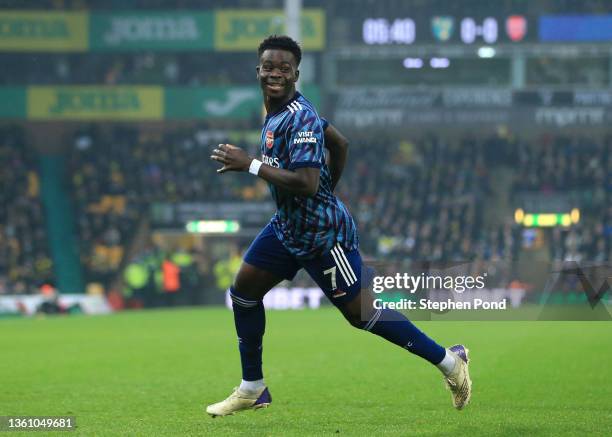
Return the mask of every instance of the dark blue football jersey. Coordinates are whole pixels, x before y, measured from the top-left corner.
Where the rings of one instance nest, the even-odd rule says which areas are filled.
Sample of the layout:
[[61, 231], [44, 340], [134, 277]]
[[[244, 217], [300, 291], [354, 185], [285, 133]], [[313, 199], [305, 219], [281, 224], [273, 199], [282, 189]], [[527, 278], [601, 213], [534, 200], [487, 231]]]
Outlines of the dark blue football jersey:
[[271, 224], [277, 237], [291, 254], [299, 258], [310, 259], [326, 253], [338, 243], [347, 251], [358, 249], [358, 237], [356, 227], [353, 219], [345, 206], [332, 192], [330, 173], [325, 161], [323, 125], [313, 105], [303, 96], [297, 92], [292, 100], [276, 112], [267, 115], [261, 136], [261, 150], [263, 162], [274, 167], [292, 170], [305, 167], [312, 167], [320, 169], [319, 187], [315, 196], [308, 197], [291, 194], [269, 183], [270, 190], [278, 210], [271, 220]]

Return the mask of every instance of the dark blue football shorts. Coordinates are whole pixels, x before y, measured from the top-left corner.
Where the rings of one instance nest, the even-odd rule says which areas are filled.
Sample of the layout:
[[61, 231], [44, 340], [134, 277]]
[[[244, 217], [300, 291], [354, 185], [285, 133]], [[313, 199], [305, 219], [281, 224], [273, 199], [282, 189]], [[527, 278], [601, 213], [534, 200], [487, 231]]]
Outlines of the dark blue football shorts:
[[292, 280], [300, 269], [304, 268], [334, 305], [341, 306], [351, 301], [359, 294], [361, 287], [362, 260], [358, 250], [346, 251], [338, 244], [327, 253], [320, 257], [306, 260], [297, 259], [286, 249], [273, 231], [271, 224], [268, 224], [258, 235], [251, 244], [244, 257], [245, 262], [256, 267], [274, 274], [284, 279]]

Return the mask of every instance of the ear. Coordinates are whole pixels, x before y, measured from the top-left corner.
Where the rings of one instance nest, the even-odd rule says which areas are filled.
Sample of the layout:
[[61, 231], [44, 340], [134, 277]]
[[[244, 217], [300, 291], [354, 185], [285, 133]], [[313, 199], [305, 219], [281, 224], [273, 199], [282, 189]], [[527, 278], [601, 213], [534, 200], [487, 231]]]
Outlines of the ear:
[[297, 82], [299, 78], [299, 75], [300, 71], [296, 69], [295, 76], [295, 82]]
[[257, 66], [256, 67], [256, 75], [257, 79], [259, 79], [259, 75], [260, 69], [259, 65]]

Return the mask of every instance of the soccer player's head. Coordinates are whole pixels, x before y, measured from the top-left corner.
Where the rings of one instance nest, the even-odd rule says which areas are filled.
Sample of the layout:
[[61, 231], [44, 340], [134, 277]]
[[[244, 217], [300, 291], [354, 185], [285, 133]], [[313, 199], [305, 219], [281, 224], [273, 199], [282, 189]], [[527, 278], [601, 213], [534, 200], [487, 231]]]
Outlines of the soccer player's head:
[[301, 60], [301, 50], [297, 42], [287, 36], [283, 36], [271, 35], [262, 41], [258, 49], [259, 63], [257, 67], [257, 76], [263, 91], [264, 95], [272, 99], [284, 99], [295, 90], [295, 84], [299, 77], [299, 72], [298, 68]]

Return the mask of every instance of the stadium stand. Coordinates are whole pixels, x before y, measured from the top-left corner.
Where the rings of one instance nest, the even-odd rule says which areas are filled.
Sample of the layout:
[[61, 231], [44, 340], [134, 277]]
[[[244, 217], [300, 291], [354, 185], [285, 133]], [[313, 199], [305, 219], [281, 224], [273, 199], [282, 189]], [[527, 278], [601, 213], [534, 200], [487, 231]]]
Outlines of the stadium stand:
[[0, 294], [9, 293], [31, 293], [45, 283], [53, 283], [52, 262], [47, 241], [43, 207], [40, 194], [40, 181], [37, 165], [36, 152], [28, 146], [23, 128], [7, 125], [0, 128], [0, 209]]
[[584, 220], [568, 229], [556, 228], [548, 232], [549, 247], [551, 260], [580, 261], [606, 261], [612, 259], [612, 172], [612, 137], [608, 136], [602, 138], [582, 136], [555, 136], [545, 135], [534, 144], [521, 146], [518, 150], [519, 168], [515, 175], [511, 190], [513, 199], [525, 193], [540, 193], [546, 195], [562, 194], [571, 195], [582, 208]]
[[421, 260], [428, 259], [438, 261], [481, 259], [512, 259], [518, 256], [516, 229], [507, 225], [489, 228], [484, 227], [483, 201], [491, 196], [490, 185], [490, 171], [494, 158], [486, 155], [492, 140], [479, 140], [467, 138], [452, 142], [434, 135], [413, 143], [382, 138], [374, 138], [370, 141], [358, 139], [352, 143], [350, 167], [345, 173], [347, 178], [340, 186], [340, 196], [347, 200], [359, 221], [361, 243], [365, 252], [373, 255]]
[[[464, 135], [455, 141], [431, 134], [414, 141], [399, 141], [381, 136], [353, 138], [349, 162], [337, 192], [354, 213], [359, 226], [362, 249], [365, 255], [388, 259], [446, 261], [491, 260], [518, 260], [521, 253], [522, 229], [510, 221], [488, 223], [481, 205], [492, 200], [491, 174], [501, 167], [515, 168], [506, 196], [515, 200], [525, 193], [566, 193], [570, 186], [580, 202], [584, 219], [577, 225], [545, 231], [550, 260], [609, 260], [612, 255], [612, 208], [610, 204], [612, 162], [610, 138], [553, 136], [549, 134], [529, 141], [518, 141], [500, 137], [475, 138]], [[88, 282], [100, 282], [107, 285], [115, 278], [142, 214], [154, 202], [185, 202], [207, 200], [259, 201], [268, 199], [267, 186], [248, 177], [220, 178], [214, 170], [216, 166], [208, 158], [212, 144], [230, 141], [225, 135], [202, 126], [157, 132], [128, 125], [116, 125], [102, 129], [93, 125], [73, 133], [69, 170], [82, 261]], [[20, 128], [6, 127], [2, 131], [2, 185], [13, 189], [2, 192], [2, 216], [0, 264], [2, 289], [25, 292], [53, 279], [51, 259], [44, 231], [44, 214], [39, 194], [35, 152], [25, 145], [24, 132]], [[253, 149], [244, 138], [238, 144]]]
[[215, 171], [215, 165], [210, 160], [210, 141], [213, 137], [218, 142], [228, 142], [228, 138], [212, 136], [200, 129], [187, 132], [183, 130], [166, 133], [152, 133], [144, 129], [117, 125], [103, 131], [93, 128], [75, 132], [70, 158], [70, 169], [74, 202], [78, 224], [81, 258], [89, 280], [108, 284], [117, 272], [125, 251], [143, 214], [147, 212], [152, 202], [181, 202], [228, 199], [245, 200], [255, 200], [263, 198], [268, 192], [263, 184], [253, 185], [251, 178], [220, 179]]
[[[470, 138], [450, 143], [434, 136], [415, 143], [393, 141], [383, 138], [357, 139], [352, 143], [350, 159], [338, 192], [356, 214], [359, 225], [363, 252], [372, 256], [420, 260], [427, 259], [438, 261], [481, 259], [514, 259], [519, 255], [517, 228], [509, 225], [483, 227], [482, 202], [491, 194], [489, 190], [491, 157], [485, 155], [492, 140], [478, 141]], [[221, 178], [215, 172], [216, 165], [209, 160], [211, 140], [204, 129], [192, 131], [180, 130], [157, 134], [121, 126], [117, 126], [104, 133], [92, 130], [75, 134], [71, 168], [75, 203], [77, 212], [83, 261], [90, 275], [111, 273], [119, 266], [122, 255], [138, 221], [139, 212], [147, 211], [152, 202], [180, 202], [220, 200], [255, 201], [268, 199], [267, 186], [248, 177]], [[217, 138], [219, 142], [229, 141]]]
[[[396, 141], [379, 137], [354, 139], [351, 146], [351, 158], [337, 192], [354, 212], [359, 224], [362, 249], [368, 255], [389, 258], [442, 261], [493, 260], [517, 260], [520, 254], [521, 228], [510, 222], [485, 224], [483, 205], [491, 196], [491, 173], [501, 166], [519, 166], [507, 196], [513, 198], [525, 192], [565, 191], [569, 185], [581, 191], [586, 202], [587, 225], [580, 224], [568, 229], [555, 229], [549, 233], [551, 259], [576, 258], [603, 259], [609, 256], [611, 211], [609, 207], [610, 179], [609, 139], [604, 144], [582, 138], [551, 137], [539, 150], [535, 143], [510, 141], [496, 137], [477, 139], [465, 137], [455, 142], [430, 135], [416, 142]], [[256, 184], [250, 177], [222, 178], [215, 173], [215, 165], [208, 159], [211, 143], [204, 129], [193, 131], [182, 130], [159, 134], [118, 126], [108, 134], [89, 132], [75, 135], [71, 169], [83, 253], [85, 264], [92, 271], [112, 272], [119, 264], [124, 248], [138, 220], [138, 211], [145, 211], [152, 202], [183, 202], [207, 200], [266, 200], [266, 185]], [[489, 152], [494, 146], [496, 153]]]

